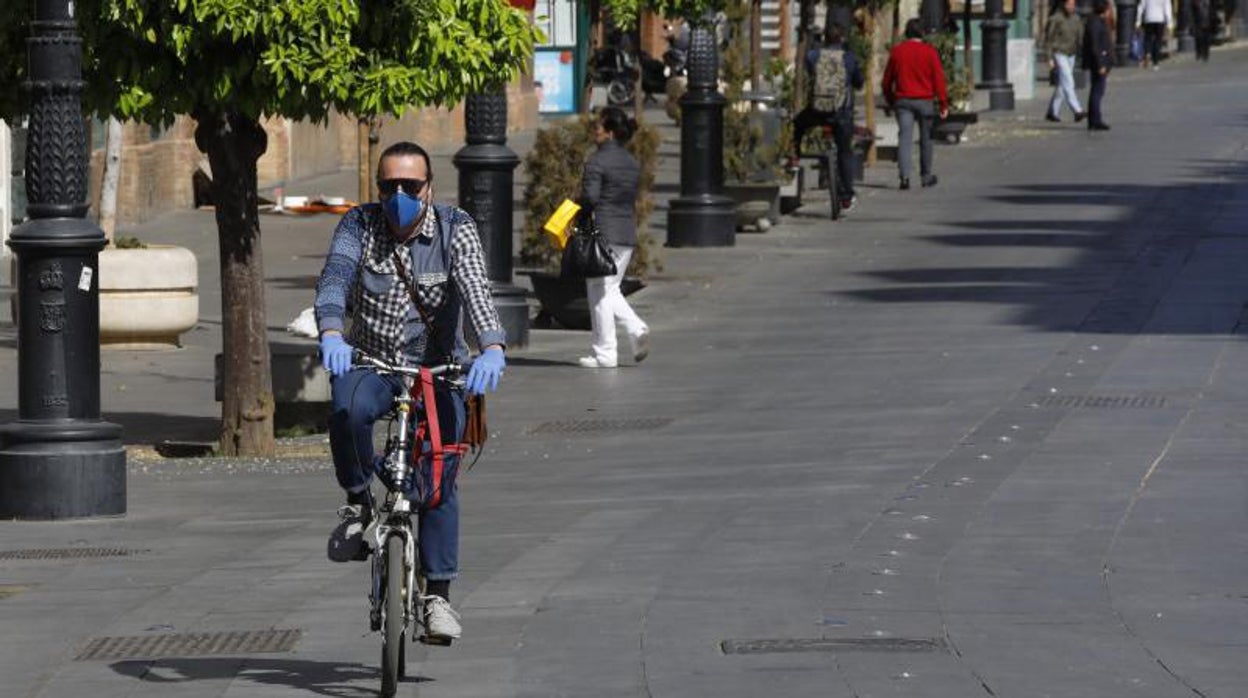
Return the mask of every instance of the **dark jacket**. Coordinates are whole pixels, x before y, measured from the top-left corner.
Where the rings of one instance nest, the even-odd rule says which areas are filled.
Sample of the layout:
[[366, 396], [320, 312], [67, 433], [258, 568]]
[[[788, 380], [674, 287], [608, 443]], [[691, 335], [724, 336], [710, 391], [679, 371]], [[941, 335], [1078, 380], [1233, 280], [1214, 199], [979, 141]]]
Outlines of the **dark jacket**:
[[1102, 68], [1109, 70], [1114, 66], [1114, 48], [1105, 20], [1100, 16], [1094, 14], [1089, 16], [1085, 22], [1085, 33], [1083, 45], [1083, 66], [1088, 70], [1097, 74]]
[[847, 98], [841, 114], [847, 113], [852, 117], [854, 110], [854, 91], [863, 88], [865, 81], [861, 68], [855, 54], [842, 43], [813, 48], [807, 51], [805, 62], [808, 78], [812, 88], [815, 80], [815, 72], [821, 50], [838, 50], [843, 51], [843, 60], [847, 85]]
[[602, 144], [587, 160], [583, 177], [580, 204], [593, 210], [599, 228], [608, 242], [613, 244], [633, 246], [637, 245], [637, 231], [635, 215], [635, 208], [640, 182], [640, 164], [617, 140], [612, 139]]

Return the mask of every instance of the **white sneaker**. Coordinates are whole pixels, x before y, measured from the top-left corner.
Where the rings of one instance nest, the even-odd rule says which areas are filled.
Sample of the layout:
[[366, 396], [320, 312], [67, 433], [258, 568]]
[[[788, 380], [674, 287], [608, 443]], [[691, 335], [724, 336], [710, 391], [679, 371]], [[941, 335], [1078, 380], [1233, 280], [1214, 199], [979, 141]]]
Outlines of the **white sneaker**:
[[428, 595], [421, 598], [424, 603], [424, 622], [426, 635], [429, 640], [438, 641], [447, 641], [460, 638], [462, 632], [462, 628], [459, 622], [459, 614], [453, 610], [448, 601], [437, 595]]
[[347, 562], [367, 559], [370, 550], [363, 540], [363, 532], [371, 521], [371, 513], [365, 505], [346, 505], [339, 508], [337, 513], [341, 520], [331, 533], [328, 543], [327, 557], [333, 562]]
[[642, 362], [648, 355], [650, 351], [649, 341], [649, 330], [647, 329], [631, 339], [634, 361], [638, 363]]
[[578, 361], [579, 366], [586, 368], [616, 368], [619, 364], [616, 362], [610, 362], [604, 361], [592, 356], [580, 357]]

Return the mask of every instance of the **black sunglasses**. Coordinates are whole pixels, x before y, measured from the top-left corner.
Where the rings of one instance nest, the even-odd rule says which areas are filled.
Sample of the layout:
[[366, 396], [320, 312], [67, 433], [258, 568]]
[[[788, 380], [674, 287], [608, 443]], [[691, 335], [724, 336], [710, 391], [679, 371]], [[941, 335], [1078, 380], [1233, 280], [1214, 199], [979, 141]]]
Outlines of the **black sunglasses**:
[[400, 190], [411, 196], [418, 196], [426, 185], [428, 180], [424, 180], [412, 178], [394, 178], [392, 179], [381, 179], [377, 182], [379, 194], [386, 197], [394, 196]]

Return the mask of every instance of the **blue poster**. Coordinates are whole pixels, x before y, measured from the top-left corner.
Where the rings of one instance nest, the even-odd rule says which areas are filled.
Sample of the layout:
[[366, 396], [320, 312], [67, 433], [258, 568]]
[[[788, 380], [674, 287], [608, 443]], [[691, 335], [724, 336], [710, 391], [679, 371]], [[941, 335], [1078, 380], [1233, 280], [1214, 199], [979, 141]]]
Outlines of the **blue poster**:
[[539, 113], [570, 113], [575, 111], [576, 86], [573, 53], [570, 49], [539, 50], [534, 54], [534, 73], [535, 87], [539, 96]]

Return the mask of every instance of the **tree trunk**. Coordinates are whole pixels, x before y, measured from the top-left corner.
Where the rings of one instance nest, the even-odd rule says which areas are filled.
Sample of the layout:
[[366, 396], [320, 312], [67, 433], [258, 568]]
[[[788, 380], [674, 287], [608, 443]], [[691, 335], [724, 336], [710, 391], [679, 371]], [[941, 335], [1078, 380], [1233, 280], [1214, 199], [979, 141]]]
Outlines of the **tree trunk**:
[[749, 58], [750, 64], [749, 68], [752, 91], [759, 94], [762, 90], [762, 72], [763, 74], [761, 39], [762, 25], [762, 7], [761, 0], [751, 0], [749, 29], [750, 33], [750, 54]]
[[107, 122], [105, 153], [99, 207], [99, 224], [105, 235], [106, 241], [113, 242], [116, 222], [116, 208], [119, 178], [122, 137], [122, 123], [114, 117], [110, 117]]
[[225, 456], [271, 456], [275, 453], [273, 416], [274, 406], [265, 306], [263, 259], [257, 204], [257, 161], [267, 148], [267, 136], [257, 120], [232, 112], [220, 113], [198, 111], [195, 115], [197, 121], [196, 144], [209, 158], [213, 174], [212, 187], [218, 231], [222, 297], [223, 344], [222, 378], [224, 387], [220, 449]]
[[380, 133], [382, 122], [380, 117], [374, 116], [368, 119], [369, 128], [368, 137], [368, 167], [370, 172], [368, 197], [364, 202], [372, 202], [378, 199], [376, 177], [371, 175], [377, 166], [380, 155]]
[[368, 143], [369, 129], [367, 117], [362, 117], [357, 120], [357, 158], [358, 180], [358, 202], [362, 204], [370, 201], [370, 183], [373, 178], [369, 165], [369, 150]]

